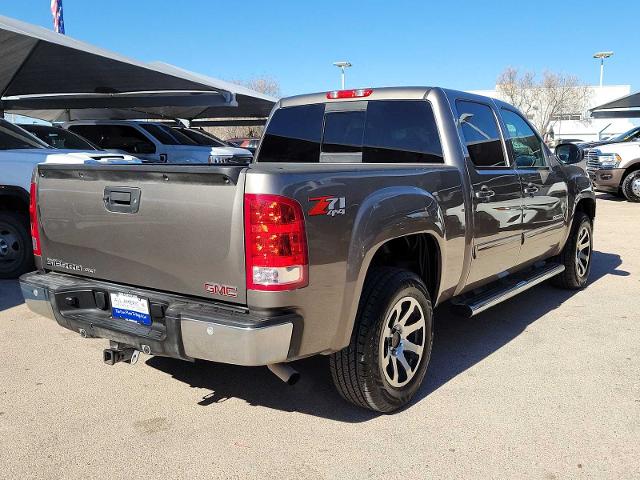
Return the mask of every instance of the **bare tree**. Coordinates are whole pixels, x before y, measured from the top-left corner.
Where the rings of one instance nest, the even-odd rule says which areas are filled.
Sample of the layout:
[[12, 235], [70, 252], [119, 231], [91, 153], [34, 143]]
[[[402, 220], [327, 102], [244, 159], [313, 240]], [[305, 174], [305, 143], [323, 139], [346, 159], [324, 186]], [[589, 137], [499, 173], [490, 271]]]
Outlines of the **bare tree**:
[[537, 81], [535, 73], [529, 72], [520, 72], [517, 68], [507, 67], [499, 76], [497, 80], [497, 91], [503, 99], [520, 109], [533, 123], [541, 134], [547, 136], [552, 123], [564, 115], [575, 114], [581, 114], [586, 110], [592, 91], [589, 87], [581, 83], [576, 76], [556, 73], [548, 71], [543, 72], [541, 81]]
[[[207, 127], [206, 130], [223, 139], [249, 137], [261, 137], [264, 127], [262, 126], [231, 126], [227, 127]], [[275, 79], [268, 76], [260, 76], [245, 81], [239, 80], [231, 80], [231, 82], [241, 85], [261, 93], [269, 95], [278, 98], [280, 97], [280, 83]]]

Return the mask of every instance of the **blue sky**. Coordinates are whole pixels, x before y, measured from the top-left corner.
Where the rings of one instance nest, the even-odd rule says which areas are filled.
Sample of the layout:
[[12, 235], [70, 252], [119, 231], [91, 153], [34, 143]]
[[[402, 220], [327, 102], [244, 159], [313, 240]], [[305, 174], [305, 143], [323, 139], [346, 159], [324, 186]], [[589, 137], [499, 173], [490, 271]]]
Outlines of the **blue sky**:
[[[605, 64], [605, 84], [631, 84], [634, 91], [640, 88], [640, 33], [638, 11], [632, 0], [584, 1], [513, 0], [509, 2], [483, 0], [431, 1], [281, 1], [153, 0], [63, 0], [67, 34], [74, 37], [143, 61], [161, 60], [193, 71], [228, 80], [267, 75], [279, 80], [284, 96], [339, 87], [339, 72], [331, 62], [344, 59], [354, 63], [347, 75], [347, 86], [434, 85], [460, 89], [492, 88], [499, 73], [509, 65], [540, 72], [545, 69], [577, 75], [584, 83], [598, 83], [598, 64], [591, 56], [597, 50], [614, 50], [616, 55]], [[2, 0], [0, 4], [0, 14], [51, 28], [50, 0]]]

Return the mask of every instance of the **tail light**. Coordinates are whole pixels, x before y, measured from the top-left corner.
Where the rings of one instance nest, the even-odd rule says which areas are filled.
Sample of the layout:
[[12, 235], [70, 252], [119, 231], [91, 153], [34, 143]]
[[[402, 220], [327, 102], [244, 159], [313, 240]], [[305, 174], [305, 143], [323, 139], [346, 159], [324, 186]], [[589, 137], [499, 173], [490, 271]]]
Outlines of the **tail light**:
[[37, 186], [35, 182], [32, 182], [30, 188], [30, 202], [29, 206], [30, 220], [30, 226], [33, 248], [33, 253], [36, 257], [41, 255], [41, 250], [40, 237], [38, 225], [37, 196]]
[[354, 98], [367, 97], [371, 95], [373, 91], [370, 87], [365, 89], [343, 90], [330, 91], [326, 95], [327, 99], [337, 99]]
[[272, 291], [289, 290], [303, 287], [308, 284], [308, 260], [303, 211], [299, 203], [292, 199], [277, 195], [245, 194], [244, 208], [245, 222], [245, 246], [247, 281], [247, 289]]

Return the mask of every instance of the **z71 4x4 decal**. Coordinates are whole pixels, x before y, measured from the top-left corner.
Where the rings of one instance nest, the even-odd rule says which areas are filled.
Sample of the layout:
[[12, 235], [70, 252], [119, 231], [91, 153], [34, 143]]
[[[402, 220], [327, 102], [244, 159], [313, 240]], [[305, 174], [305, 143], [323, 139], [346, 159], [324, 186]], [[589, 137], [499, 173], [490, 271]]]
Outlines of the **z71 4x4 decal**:
[[309, 202], [316, 202], [308, 212], [309, 216], [326, 215], [330, 216], [343, 215], [345, 214], [346, 201], [344, 197], [336, 197], [328, 195], [329, 196], [324, 196], [309, 198]]

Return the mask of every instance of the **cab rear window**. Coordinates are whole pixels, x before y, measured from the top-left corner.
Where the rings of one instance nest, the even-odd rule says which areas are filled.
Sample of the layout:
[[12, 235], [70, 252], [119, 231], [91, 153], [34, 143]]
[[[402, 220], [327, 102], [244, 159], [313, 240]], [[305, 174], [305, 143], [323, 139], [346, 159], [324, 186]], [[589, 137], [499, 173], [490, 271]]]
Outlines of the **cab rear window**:
[[318, 162], [322, 132], [324, 109], [324, 104], [309, 105], [279, 109], [274, 114], [265, 133], [259, 156], [259, 161], [268, 162]]
[[283, 108], [275, 112], [266, 130], [258, 158], [258, 162], [351, 162], [374, 163], [444, 163], [442, 149], [433, 112], [430, 104], [424, 101], [390, 100], [386, 101], [368, 101], [366, 109], [331, 111], [325, 112], [325, 104], [317, 104]]

